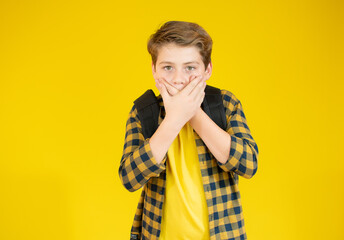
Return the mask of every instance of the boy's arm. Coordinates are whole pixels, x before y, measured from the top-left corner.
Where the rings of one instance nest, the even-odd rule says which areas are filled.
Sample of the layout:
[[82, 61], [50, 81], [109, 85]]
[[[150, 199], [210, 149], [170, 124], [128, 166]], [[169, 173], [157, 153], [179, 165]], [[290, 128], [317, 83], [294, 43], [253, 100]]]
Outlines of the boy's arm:
[[124, 148], [119, 170], [119, 175], [123, 185], [130, 191], [135, 191], [140, 188], [152, 177], [157, 177], [160, 173], [166, 169], [165, 163], [167, 158], [167, 151], [182, 127], [194, 114], [202, 102], [204, 95], [205, 82], [201, 78], [194, 80], [187, 86], [176, 96], [169, 96], [166, 88], [157, 81], [157, 86], [162, 96], [166, 112], [166, 116], [153, 135], [149, 138], [145, 139], [142, 133], [142, 129], [141, 124], [137, 116], [137, 110], [135, 106], [132, 109], [126, 124], [126, 132]]
[[226, 90], [222, 90], [223, 98], [223, 102], [226, 111], [227, 127], [226, 132], [222, 129], [210, 119], [206, 113], [200, 108], [198, 112], [190, 121], [190, 124], [202, 139], [212, 154], [213, 154], [221, 168], [226, 171], [232, 171], [248, 179], [254, 176], [257, 170], [258, 149], [257, 145], [251, 135], [243, 110], [241, 103], [233, 94]]
[[155, 132], [149, 140], [150, 147], [154, 157], [159, 164], [164, 158], [170, 146], [176, 137], [179, 133], [183, 125], [179, 124], [177, 124], [169, 119], [168, 117], [165, 117]]
[[158, 163], [152, 153], [151, 148], [149, 142], [149, 138], [145, 139], [142, 132], [141, 122], [139, 120], [137, 114], [137, 110], [134, 105], [129, 114], [126, 124], [126, 128], [125, 141], [123, 150], [123, 154], [121, 160], [118, 173], [119, 173], [120, 179], [125, 188], [131, 192], [133, 192], [139, 189], [152, 177], [157, 177], [160, 173], [166, 169], [165, 162], [167, 158], [166, 153]]

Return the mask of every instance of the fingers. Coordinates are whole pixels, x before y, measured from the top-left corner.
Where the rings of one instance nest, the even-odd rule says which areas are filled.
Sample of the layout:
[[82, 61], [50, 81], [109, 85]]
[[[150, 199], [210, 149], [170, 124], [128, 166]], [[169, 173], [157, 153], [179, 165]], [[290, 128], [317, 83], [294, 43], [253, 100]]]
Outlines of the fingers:
[[156, 79], [155, 82], [156, 82], [156, 86], [158, 89], [163, 99], [165, 99], [169, 97], [169, 95], [168, 91], [166, 87], [161, 81], [160, 79]]
[[199, 106], [203, 100], [204, 96], [204, 91], [206, 86], [206, 82], [205, 81], [204, 76], [201, 75], [197, 76], [191, 76], [189, 82], [186, 87], [180, 91], [163, 78], [160, 78], [156, 79], [156, 85], [163, 98], [167, 100], [168, 97], [172, 97], [177, 94], [180, 94], [191, 99], [197, 103], [198, 103], [199, 100], [200, 102]]
[[201, 105], [203, 101], [205, 96], [205, 92], [203, 90], [201, 93], [196, 96], [196, 100], [195, 100], [197, 104], [197, 106], [200, 106]]
[[200, 107], [204, 99], [205, 95], [206, 82], [203, 78], [196, 86], [192, 91], [189, 96], [190, 97], [193, 99], [194, 99], [195, 104], [199, 107]]
[[[202, 82], [203, 77], [204, 76], [200, 75], [198, 76], [191, 80], [191, 81], [181, 92], [181, 93], [186, 95], [190, 95], [191, 93], [195, 88], [197, 86]], [[202, 87], [202, 84], [201, 85]]]
[[203, 80], [203, 76], [201, 79], [192, 90], [189, 95], [195, 99], [202, 93], [204, 93], [205, 87], [206, 87], [206, 83], [204, 79]]
[[171, 96], [172, 96], [178, 93], [180, 91], [176, 88], [163, 78], [162, 78], [160, 79], [163, 84], [164, 84]]

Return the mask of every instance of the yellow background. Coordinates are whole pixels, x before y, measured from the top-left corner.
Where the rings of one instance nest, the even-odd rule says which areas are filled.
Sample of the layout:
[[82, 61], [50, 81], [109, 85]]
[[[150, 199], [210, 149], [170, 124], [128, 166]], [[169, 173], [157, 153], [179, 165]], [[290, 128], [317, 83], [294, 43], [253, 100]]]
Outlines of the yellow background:
[[241, 100], [251, 132], [259, 147], [258, 172], [251, 180], [240, 178], [239, 183], [248, 238], [252, 240], [286, 239], [344, 239], [344, 225], [343, 92], [343, 2], [331, 0], [315, 1], [148, 1], [65, 1], [0, 1], [0, 228], [0, 239], [8, 240], [29, 239], [99, 240], [128, 239], [140, 191], [129, 193], [121, 184], [118, 173], [125, 133], [125, 122], [134, 99], [150, 87], [157, 93], [151, 71], [151, 60], [146, 48], [147, 39], [163, 22], [171, 20], [197, 21], [213, 38], [213, 74], [208, 84], [229, 90]]

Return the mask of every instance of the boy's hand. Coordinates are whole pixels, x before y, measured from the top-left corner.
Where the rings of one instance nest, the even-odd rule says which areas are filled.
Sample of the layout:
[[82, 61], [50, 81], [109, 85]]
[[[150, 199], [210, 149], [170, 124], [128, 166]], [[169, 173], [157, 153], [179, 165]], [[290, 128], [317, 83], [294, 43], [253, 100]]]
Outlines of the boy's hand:
[[[174, 122], [181, 127], [192, 118], [200, 107], [200, 106], [203, 101], [205, 93], [204, 90], [206, 86], [205, 80], [204, 80], [202, 74], [189, 82], [189, 84], [180, 91], [176, 89], [171, 85], [167, 87], [164, 82], [159, 79], [156, 80], [156, 85], [162, 96], [165, 108], [166, 114], [166, 118]], [[170, 95], [169, 91], [174, 92], [172, 96]]]
[[[179, 92], [180, 90], [175, 87], [163, 78], [159, 78], [160, 81], [164, 84], [167, 89], [167, 90], [171, 97], [172, 96], [173, 96]], [[197, 76], [192, 76], [189, 79], [189, 83], [196, 78], [197, 78]], [[199, 77], [201, 76], [198, 76], [198, 78]]]
[[173, 96], [179, 92], [181, 91], [175, 87], [168, 82], [163, 78], [159, 78], [158, 80], [159, 80], [161, 84], [163, 84], [166, 88], [170, 96]]

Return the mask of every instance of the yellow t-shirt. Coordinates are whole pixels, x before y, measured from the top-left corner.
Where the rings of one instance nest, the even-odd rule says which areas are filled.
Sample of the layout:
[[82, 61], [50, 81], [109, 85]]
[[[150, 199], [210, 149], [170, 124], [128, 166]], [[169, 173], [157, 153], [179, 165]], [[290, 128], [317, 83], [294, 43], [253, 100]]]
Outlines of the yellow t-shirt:
[[179, 134], [169, 148], [167, 153], [168, 159], [166, 162], [166, 186], [165, 197], [163, 205], [163, 213], [161, 221], [161, 231], [160, 240], [192, 239], [203, 240], [209, 240], [208, 211], [203, 186], [199, 162], [194, 135], [193, 129], [188, 122], [181, 130]]

